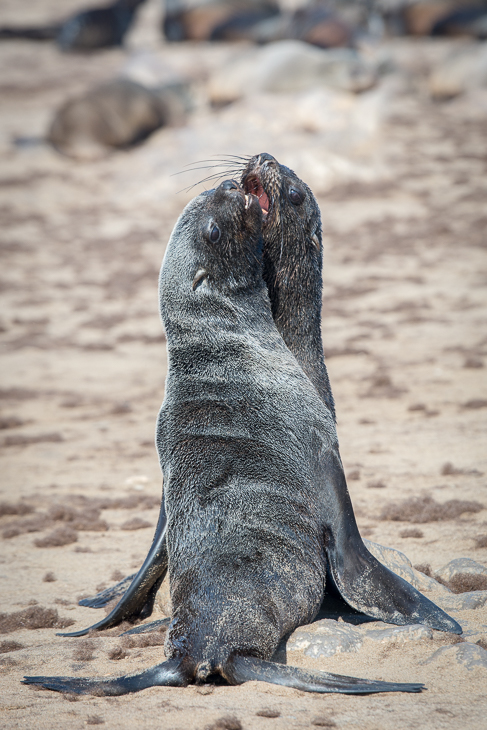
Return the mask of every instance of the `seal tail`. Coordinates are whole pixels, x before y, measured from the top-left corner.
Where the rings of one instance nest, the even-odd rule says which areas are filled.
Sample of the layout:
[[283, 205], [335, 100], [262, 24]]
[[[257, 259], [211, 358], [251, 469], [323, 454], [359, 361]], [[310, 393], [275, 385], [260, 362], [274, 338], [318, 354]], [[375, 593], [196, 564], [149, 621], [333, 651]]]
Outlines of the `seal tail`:
[[294, 688], [302, 691], [320, 693], [368, 694], [383, 692], [408, 692], [417, 693], [423, 689], [425, 685], [418, 683], [397, 683], [363, 679], [327, 673], [313, 673], [295, 667], [278, 664], [253, 657], [234, 656], [226, 664], [224, 668], [224, 676], [231, 684], [236, 685], [249, 681], [261, 681]]
[[325, 550], [329, 561], [330, 573], [339, 592], [346, 602], [355, 609], [373, 618], [397, 625], [422, 624], [436, 630], [458, 634], [462, 634], [462, 628], [456, 621], [402, 578], [380, 563], [367, 549], [360, 535], [356, 522], [338, 450], [327, 453], [323, 460], [321, 476], [324, 492], [334, 497], [333, 513], [324, 517], [324, 528], [326, 536]]
[[151, 613], [156, 593], [167, 571], [168, 563], [168, 557], [165, 538], [167, 521], [164, 502], [162, 498], [158, 522], [152, 544], [148, 554], [141, 568], [132, 581], [129, 587], [118, 604], [105, 618], [87, 628], [74, 632], [57, 634], [62, 636], [77, 637], [85, 635], [92, 630], [101, 630], [110, 628], [119, 624], [124, 620], [133, 620], [139, 618], [147, 618]]
[[140, 691], [153, 686], [165, 686], [182, 687], [188, 685], [189, 671], [184, 665], [185, 659], [169, 659], [161, 664], [157, 665], [138, 674], [126, 675], [109, 679], [62, 677], [27, 676], [22, 680], [22, 684], [35, 685], [54, 691], [72, 694], [85, 694], [99, 696], [116, 696]]

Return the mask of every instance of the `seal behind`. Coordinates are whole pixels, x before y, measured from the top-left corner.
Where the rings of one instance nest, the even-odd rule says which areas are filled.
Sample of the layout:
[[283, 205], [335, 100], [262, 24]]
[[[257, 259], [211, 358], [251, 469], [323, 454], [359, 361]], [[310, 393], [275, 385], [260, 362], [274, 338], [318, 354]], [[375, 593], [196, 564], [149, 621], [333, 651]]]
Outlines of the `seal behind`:
[[280, 641], [298, 626], [310, 622], [317, 613], [324, 596], [327, 562], [323, 539], [339, 505], [332, 492], [326, 505], [321, 504], [320, 478], [337, 443], [333, 419], [276, 329], [262, 273], [261, 210], [256, 197], [246, 195], [234, 181], [226, 181], [215, 191], [202, 194], [188, 205], [176, 224], [166, 252], [160, 278], [160, 304], [168, 342], [168, 372], [164, 402], [159, 415], [157, 441], [164, 478], [164, 501], [167, 518], [166, 536], [173, 616], [165, 646], [167, 661], [138, 674], [109, 679], [50, 677], [27, 677], [24, 682], [63, 692], [119, 695], [157, 685], [170, 686], [207, 682], [217, 674], [233, 685], [252, 680], [266, 681], [312, 692], [359, 694], [393, 691], [419, 692], [423, 685], [381, 682], [305, 671], [271, 662]]

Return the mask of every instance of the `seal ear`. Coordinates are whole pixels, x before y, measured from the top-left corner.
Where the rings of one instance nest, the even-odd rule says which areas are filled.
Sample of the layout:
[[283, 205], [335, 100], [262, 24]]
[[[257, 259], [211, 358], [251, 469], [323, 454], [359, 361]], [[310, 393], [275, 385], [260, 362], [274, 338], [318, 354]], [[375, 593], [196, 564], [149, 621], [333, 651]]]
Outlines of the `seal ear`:
[[200, 268], [196, 273], [192, 283], [192, 287], [193, 291], [205, 280], [209, 273], [205, 270], [207, 269]]

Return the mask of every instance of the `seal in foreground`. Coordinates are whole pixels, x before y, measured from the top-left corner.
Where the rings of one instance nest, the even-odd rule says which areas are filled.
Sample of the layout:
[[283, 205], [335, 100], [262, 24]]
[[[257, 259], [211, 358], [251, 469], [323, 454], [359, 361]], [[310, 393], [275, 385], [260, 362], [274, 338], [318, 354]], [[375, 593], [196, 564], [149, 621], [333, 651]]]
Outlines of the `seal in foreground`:
[[[257, 195], [263, 214], [263, 277], [268, 289], [272, 315], [279, 333], [316, 390], [315, 394], [334, 417], [334, 404], [324, 358], [321, 333], [322, 281], [322, 239], [320, 210], [312, 191], [294, 172], [265, 152], [248, 159], [242, 171], [241, 183], [247, 193]], [[333, 518], [328, 522], [325, 543], [330, 581], [348, 605], [370, 617], [399, 625], [420, 623], [438, 630], [462, 634], [460, 625], [411, 586], [377, 561], [365, 546], [358, 529], [339, 453], [336, 434], [323, 471], [317, 477], [317, 488], [325, 509], [330, 515], [330, 498], [334, 506]], [[125, 592], [119, 603], [104, 619], [90, 627], [67, 635], [80, 637], [92, 629], [101, 630], [117, 625], [123, 620], [140, 619], [150, 615], [155, 596], [167, 570], [167, 555], [164, 532], [166, 518], [163, 498], [159, 520], [151, 549], [140, 571], [135, 575], [93, 597], [80, 601], [80, 605], [99, 608]], [[280, 367], [279, 361], [275, 360], [276, 370]], [[163, 433], [161, 421], [158, 430]]]
[[51, 677], [28, 677], [23, 681], [57, 691], [118, 695], [154, 686], [183, 686], [190, 682], [203, 683], [218, 674], [233, 685], [256, 679], [312, 692], [361, 694], [390, 691], [419, 692], [423, 685], [392, 683], [304, 671], [270, 662], [282, 638], [315, 617], [323, 600], [327, 565], [325, 543], [339, 503], [333, 490], [323, 503], [321, 489], [337, 442], [333, 418], [276, 330], [262, 273], [261, 209], [255, 196], [246, 196], [234, 181], [226, 181], [215, 191], [202, 194], [187, 206], [172, 233], [159, 279], [161, 311], [167, 334], [169, 366], [164, 403], [159, 416], [157, 444], [164, 477], [165, 529], [173, 612], [165, 648], [167, 661], [141, 673], [110, 679]]

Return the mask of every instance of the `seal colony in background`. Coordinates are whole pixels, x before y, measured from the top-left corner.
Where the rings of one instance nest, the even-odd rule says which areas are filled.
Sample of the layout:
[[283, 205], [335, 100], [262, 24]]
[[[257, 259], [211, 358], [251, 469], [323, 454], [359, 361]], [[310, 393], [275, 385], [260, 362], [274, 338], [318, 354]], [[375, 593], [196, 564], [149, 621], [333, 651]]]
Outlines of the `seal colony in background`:
[[[151, 686], [210, 681], [217, 674], [232, 684], [258, 679], [314, 692], [368, 693], [386, 691], [420, 691], [420, 684], [399, 684], [312, 673], [270, 662], [281, 640], [316, 616], [324, 599], [327, 573], [349, 605], [369, 616], [398, 624], [421, 623], [439, 630], [461, 633], [461, 627], [448, 615], [369, 554], [358, 531], [339, 455], [332, 400], [321, 345], [321, 226], [318, 206], [309, 188], [268, 154], [249, 160], [242, 177], [243, 187], [230, 180], [192, 200], [178, 220], [165, 256], [160, 279], [161, 313], [167, 334], [169, 364], [165, 398], [158, 421], [157, 440], [165, 490], [154, 541], [146, 561], [114, 611], [91, 629], [109, 628], [124, 619], [149, 616], [156, 590], [169, 569], [173, 615], [165, 646], [167, 661], [142, 673], [111, 679], [84, 679], [60, 677], [27, 677], [24, 682], [59, 691], [121, 695]], [[311, 313], [295, 299], [312, 274], [309, 289]], [[84, 635], [88, 629], [66, 636]]]

